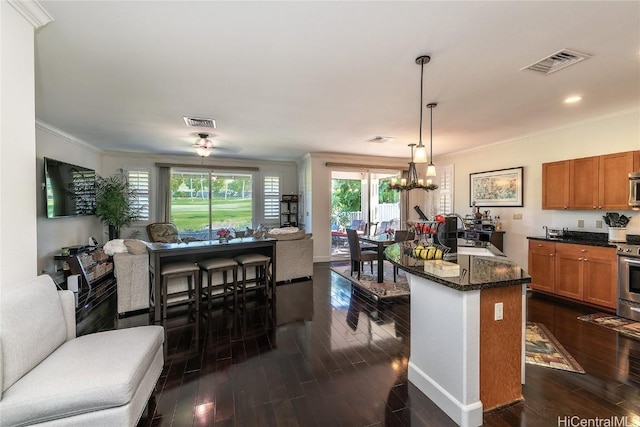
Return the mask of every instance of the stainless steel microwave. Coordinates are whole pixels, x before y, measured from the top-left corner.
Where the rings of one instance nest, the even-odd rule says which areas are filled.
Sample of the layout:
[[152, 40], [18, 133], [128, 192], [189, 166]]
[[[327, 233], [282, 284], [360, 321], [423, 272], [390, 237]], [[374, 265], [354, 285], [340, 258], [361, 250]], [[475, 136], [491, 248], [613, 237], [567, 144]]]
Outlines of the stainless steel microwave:
[[629, 173], [629, 205], [632, 209], [636, 210], [640, 210], [640, 172], [634, 173]]

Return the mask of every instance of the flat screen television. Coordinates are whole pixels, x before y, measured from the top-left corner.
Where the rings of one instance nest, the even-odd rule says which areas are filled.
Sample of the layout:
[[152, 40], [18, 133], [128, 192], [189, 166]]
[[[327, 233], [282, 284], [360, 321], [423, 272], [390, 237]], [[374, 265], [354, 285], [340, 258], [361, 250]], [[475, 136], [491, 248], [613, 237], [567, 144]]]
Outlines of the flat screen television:
[[92, 215], [95, 211], [95, 185], [96, 175], [95, 170], [44, 157], [45, 172], [46, 206], [47, 218], [66, 217], [71, 216]]

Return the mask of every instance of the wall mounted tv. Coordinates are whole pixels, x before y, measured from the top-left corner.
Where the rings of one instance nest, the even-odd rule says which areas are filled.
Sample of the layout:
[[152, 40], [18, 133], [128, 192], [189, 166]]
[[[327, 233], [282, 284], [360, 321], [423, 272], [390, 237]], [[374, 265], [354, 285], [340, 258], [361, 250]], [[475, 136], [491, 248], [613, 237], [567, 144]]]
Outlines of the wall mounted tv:
[[44, 162], [45, 170], [46, 206], [47, 218], [87, 215], [95, 214], [95, 186], [96, 174], [94, 170], [45, 157]]

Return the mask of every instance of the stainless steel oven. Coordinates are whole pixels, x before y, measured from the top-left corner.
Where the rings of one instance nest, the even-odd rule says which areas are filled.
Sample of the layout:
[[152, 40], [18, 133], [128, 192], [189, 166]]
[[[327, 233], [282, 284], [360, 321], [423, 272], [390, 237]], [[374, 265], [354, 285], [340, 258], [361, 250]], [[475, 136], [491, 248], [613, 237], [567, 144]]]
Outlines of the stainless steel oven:
[[619, 316], [640, 321], [640, 245], [618, 244], [618, 281], [619, 295], [617, 313]]

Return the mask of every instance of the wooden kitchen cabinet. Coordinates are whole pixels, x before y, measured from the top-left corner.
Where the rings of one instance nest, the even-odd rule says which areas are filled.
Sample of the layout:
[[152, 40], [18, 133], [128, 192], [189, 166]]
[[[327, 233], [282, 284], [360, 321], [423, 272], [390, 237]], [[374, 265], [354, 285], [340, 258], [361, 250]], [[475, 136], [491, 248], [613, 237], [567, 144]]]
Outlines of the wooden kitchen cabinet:
[[617, 301], [617, 262], [616, 249], [604, 247], [543, 241], [529, 240], [529, 273], [532, 277], [532, 289], [612, 309], [616, 309]]
[[586, 210], [601, 209], [606, 210], [621, 209], [628, 210], [628, 174], [638, 167], [640, 160], [638, 152], [626, 152], [546, 163], [542, 164], [542, 209], [565, 209]]
[[640, 172], [640, 151], [634, 151], [633, 153], [634, 161], [633, 159], [634, 165], [634, 172]]
[[542, 209], [569, 209], [569, 184], [570, 160], [547, 163], [542, 164]]
[[569, 191], [569, 209], [578, 209], [585, 210], [598, 208], [599, 157], [590, 157], [570, 160]]
[[628, 174], [634, 171], [634, 152], [630, 151], [626, 152], [600, 156], [599, 163], [599, 176], [598, 191], [599, 209], [612, 209], [629, 210], [629, 205], [628, 203], [629, 197]]
[[555, 291], [555, 243], [535, 240], [529, 240], [528, 268], [528, 273], [532, 277], [531, 288], [552, 293]]

